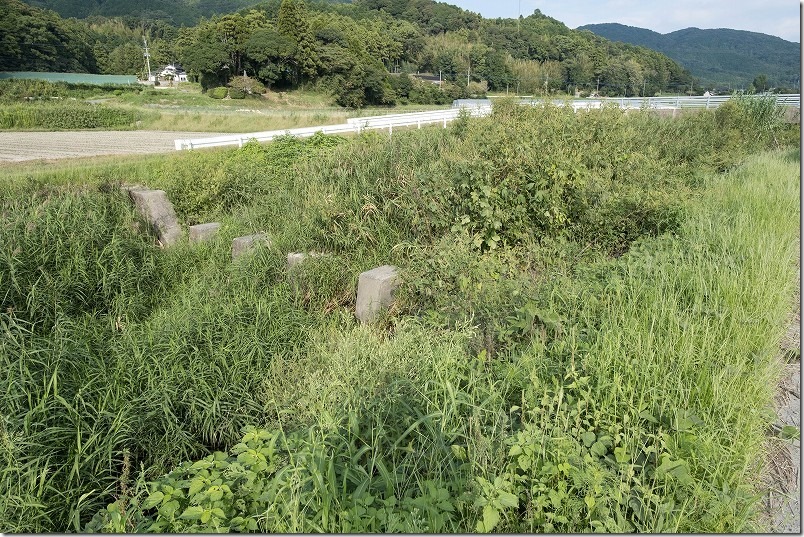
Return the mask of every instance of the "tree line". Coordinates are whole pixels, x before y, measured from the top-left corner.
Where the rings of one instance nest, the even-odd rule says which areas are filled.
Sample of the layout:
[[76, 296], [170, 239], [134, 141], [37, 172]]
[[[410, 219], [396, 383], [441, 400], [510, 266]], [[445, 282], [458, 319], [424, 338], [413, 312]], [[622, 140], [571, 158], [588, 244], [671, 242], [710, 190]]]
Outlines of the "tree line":
[[[241, 11], [202, 18], [194, 25], [177, 27], [162, 19], [132, 16], [64, 19], [51, 11], [34, 8], [16, 0], [2, 0], [0, 23], [0, 70], [72, 71], [108, 74], [144, 74], [143, 38], [147, 38], [152, 65], [180, 62], [192, 79], [207, 89], [232, 83], [244, 76], [270, 89], [314, 87], [331, 92], [339, 104], [352, 107], [400, 102], [440, 103], [492, 90], [523, 94], [573, 94], [577, 92], [632, 96], [695, 90], [695, 79], [681, 66], [663, 54], [645, 48], [609, 41], [586, 31], [575, 31], [536, 10], [529, 16], [516, 19], [487, 19], [458, 7], [430, 0], [355, 0], [351, 3], [295, 0], [270, 0]], [[408, 76], [426, 72], [438, 76], [443, 84], [435, 85]]]

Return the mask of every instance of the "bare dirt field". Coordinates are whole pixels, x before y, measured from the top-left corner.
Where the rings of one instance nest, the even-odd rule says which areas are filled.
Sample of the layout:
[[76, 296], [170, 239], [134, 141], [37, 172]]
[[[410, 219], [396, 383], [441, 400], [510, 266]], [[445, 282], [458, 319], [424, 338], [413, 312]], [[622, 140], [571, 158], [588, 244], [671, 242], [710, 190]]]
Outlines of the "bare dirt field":
[[175, 151], [174, 140], [179, 139], [212, 137], [224, 135], [217, 133], [181, 132], [159, 131], [64, 131], [62, 132], [0, 132], [0, 164], [34, 160], [47, 160], [121, 154], [146, 154]]

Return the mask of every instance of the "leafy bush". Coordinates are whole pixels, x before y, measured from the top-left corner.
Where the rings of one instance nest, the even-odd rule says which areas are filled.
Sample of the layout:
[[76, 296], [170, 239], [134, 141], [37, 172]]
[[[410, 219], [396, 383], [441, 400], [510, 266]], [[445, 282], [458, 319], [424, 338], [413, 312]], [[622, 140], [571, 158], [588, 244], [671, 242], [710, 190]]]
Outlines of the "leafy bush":
[[755, 151], [759, 149], [768, 147], [772, 144], [778, 147], [778, 136], [784, 125], [783, 121], [784, 109], [775, 105], [775, 96], [765, 96], [738, 94], [716, 109], [715, 114], [718, 127], [724, 131], [724, 135], [734, 145], [742, 145], [741, 150], [746, 151]]
[[246, 91], [240, 88], [231, 87], [228, 92], [231, 99], [244, 99], [246, 96]]
[[214, 99], [222, 99], [226, 98], [229, 93], [229, 89], [225, 87], [219, 86], [208, 90], [207, 94]]
[[425, 314], [429, 322], [441, 330], [468, 322], [477, 328], [476, 338], [471, 345], [471, 350], [476, 353], [484, 350], [489, 357], [496, 357], [499, 350], [510, 351], [516, 342], [529, 339], [534, 336], [534, 331], [545, 327], [544, 322], [553, 330], [559, 322], [552, 313], [539, 311], [529, 324], [516, 328], [518, 313], [527, 306], [535, 307], [530, 297], [536, 296], [538, 283], [532, 274], [527, 257], [522, 251], [500, 250], [479, 253], [467, 235], [455, 234], [440, 241], [431, 249], [418, 249], [411, 255], [405, 288], [400, 292], [401, 310], [420, 315]]
[[[673, 230], [682, 216], [687, 177], [678, 172], [686, 162], [675, 155], [662, 156], [656, 132], [663, 124], [656, 118], [629, 119], [619, 110], [606, 110], [592, 114], [574, 114], [571, 109], [556, 107], [523, 107], [510, 103], [497, 103], [492, 117], [469, 122], [458, 120], [447, 133], [429, 131], [427, 135], [396, 134], [390, 142], [365, 138], [366, 150], [350, 151], [349, 159], [337, 153], [315, 165], [315, 173], [321, 174], [334, 193], [323, 200], [310, 200], [318, 209], [315, 227], [325, 232], [321, 239], [334, 248], [349, 248], [355, 237], [382, 237], [388, 228], [401, 235], [398, 239], [418, 242], [437, 241], [444, 234], [468, 235], [477, 250], [523, 245], [560, 236], [591, 243], [600, 248], [619, 252], [638, 236]], [[366, 215], [367, 207], [375, 207], [379, 210]]]
[[233, 98], [240, 98], [238, 97], [234, 97], [231, 90], [237, 90], [241, 93], [250, 95], [255, 94], [260, 94], [265, 93], [266, 89], [262, 83], [256, 79], [244, 76], [236, 76], [231, 79], [227, 85], [230, 89], [230, 96]]
[[485, 98], [488, 91], [488, 81], [483, 81], [479, 82], [471, 81], [468, 85], [466, 90], [470, 97], [475, 98]]
[[[166, 533], [235, 531], [302, 532], [320, 531], [329, 532], [399, 532], [444, 531], [454, 524], [455, 510], [453, 496], [458, 491], [447, 485], [432, 481], [422, 483], [421, 488], [399, 498], [391, 494], [359, 488], [381, 462], [361, 455], [363, 444], [357, 435], [334, 432], [288, 433], [246, 427], [241, 442], [232, 447], [231, 454], [217, 452], [193, 463], [186, 462], [153, 484], [148, 497], [113, 503], [97, 514], [84, 530], [92, 532], [118, 532], [125, 531]], [[339, 483], [344, 483], [352, 493], [344, 495]]]
[[451, 104], [454, 99], [470, 96], [460, 86], [444, 81], [440, 86], [427, 81], [413, 80], [410, 87], [404, 86], [402, 87], [408, 102], [419, 104], [435, 104], [440, 105]]

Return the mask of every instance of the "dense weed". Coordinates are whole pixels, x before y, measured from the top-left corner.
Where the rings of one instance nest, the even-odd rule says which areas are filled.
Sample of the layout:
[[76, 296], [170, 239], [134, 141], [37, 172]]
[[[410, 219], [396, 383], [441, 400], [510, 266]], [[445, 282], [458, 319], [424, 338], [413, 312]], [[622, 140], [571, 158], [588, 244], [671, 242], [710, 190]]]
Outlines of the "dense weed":
[[153, 295], [160, 288], [160, 272], [155, 251], [141, 238], [146, 226], [135, 217], [129, 201], [122, 195], [111, 195], [98, 191], [75, 192], [52, 190], [4, 203], [0, 242], [4, 245], [0, 257], [0, 309], [30, 323], [40, 331], [47, 331], [61, 318], [86, 314], [121, 315], [136, 318], [146, 315], [150, 310]]
[[143, 119], [144, 115], [137, 111], [81, 102], [59, 103], [40, 103], [9, 104], [0, 104], [0, 129], [24, 130], [29, 129], [56, 130], [132, 128], [138, 120]]
[[[3, 412], [0, 424], [0, 516], [3, 531], [415, 531], [736, 531], [749, 529], [755, 503], [753, 481], [773, 373], [770, 360], [784, 314], [796, 217], [795, 164], [770, 156], [718, 177], [754, 151], [785, 142], [776, 115], [738, 100], [731, 109], [670, 120], [609, 110], [576, 114], [557, 108], [522, 108], [503, 103], [488, 120], [459, 121], [452, 128], [364, 135], [350, 142], [325, 136], [219, 152], [196, 152], [134, 168], [124, 180], [167, 190], [184, 225], [218, 219], [224, 227], [211, 243], [159, 249], [118, 189], [119, 170], [110, 166], [14, 184], [2, 188], [0, 360]], [[358, 272], [386, 263], [402, 266], [404, 282], [394, 310], [376, 326], [357, 327], [352, 312]], [[231, 262], [231, 238], [260, 230], [272, 234], [273, 246]], [[322, 252], [288, 272], [287, 251]], [[80, 189], [49, 183], [89, 183]]]

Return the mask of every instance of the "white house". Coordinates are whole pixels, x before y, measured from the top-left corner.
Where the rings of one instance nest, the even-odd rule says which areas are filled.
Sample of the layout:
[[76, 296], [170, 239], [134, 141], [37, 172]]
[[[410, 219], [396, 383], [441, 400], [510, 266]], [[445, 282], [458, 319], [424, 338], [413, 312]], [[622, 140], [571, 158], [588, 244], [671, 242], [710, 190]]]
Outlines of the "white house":
[[149, 77], [149, 81], [154, 82], [156, 81], [157, 77], [162, 81], [187, 82], [187, 75], [185, 70], [178, 64], [168, 64], [155, 74]]

